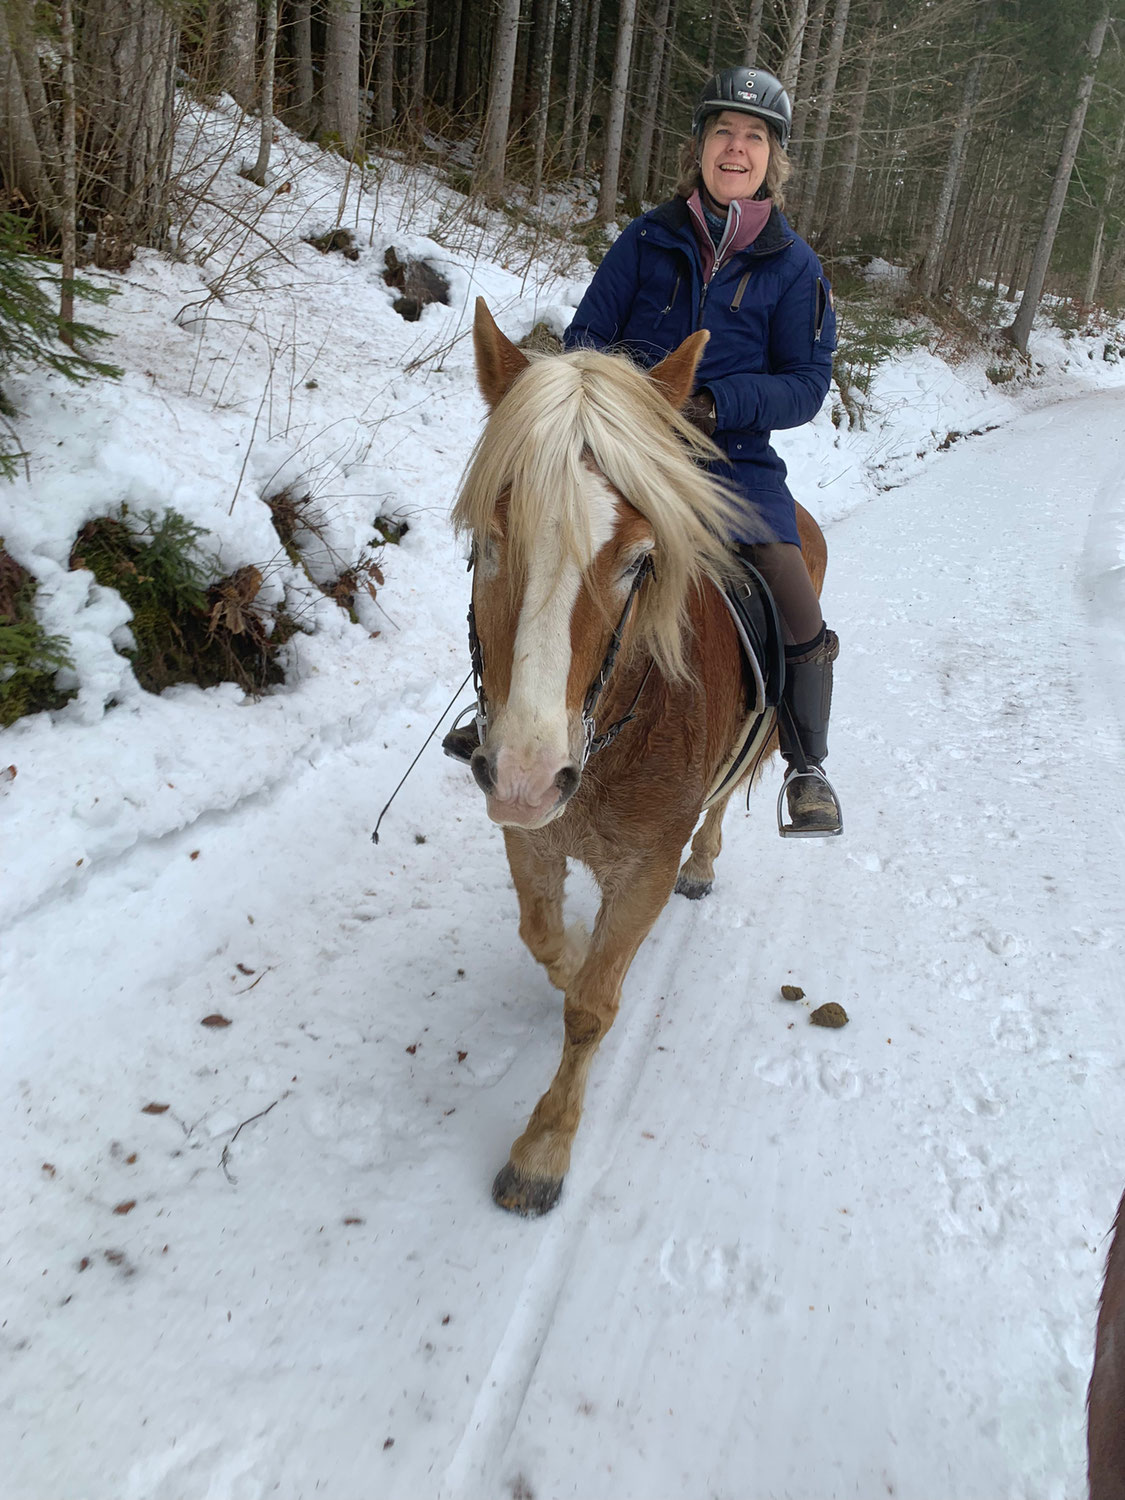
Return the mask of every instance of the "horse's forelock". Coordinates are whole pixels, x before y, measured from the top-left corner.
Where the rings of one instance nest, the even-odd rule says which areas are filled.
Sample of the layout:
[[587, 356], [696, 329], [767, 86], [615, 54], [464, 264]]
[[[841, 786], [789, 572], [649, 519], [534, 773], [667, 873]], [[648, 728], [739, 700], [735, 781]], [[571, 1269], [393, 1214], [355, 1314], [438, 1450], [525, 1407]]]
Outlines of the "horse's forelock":
[[492, 413], [474, 451], [454, 509], [454, 526], [480, 534], [491, 528], [500, 497], [507, 495], [506, 538], [512, 577], [522, 573], [537, 541], [551, 528], [562, 554], [585, 568], [592, 559], [586, 471], [590, 464], [651, 526], [655, 541], [656, 580], [647, 590], [639, 621], [642, 638], [664, 670], [676, 677], [685, 671], [682, 642], [688, 596], [703, 574], [722, 574], [726, 555], [722, 540], [731, 514], [730, 497], [696, 461], [714, 450], [670, 405], [655, 384], [624, 356], [577, 350], [567, 355], [535, 357]]

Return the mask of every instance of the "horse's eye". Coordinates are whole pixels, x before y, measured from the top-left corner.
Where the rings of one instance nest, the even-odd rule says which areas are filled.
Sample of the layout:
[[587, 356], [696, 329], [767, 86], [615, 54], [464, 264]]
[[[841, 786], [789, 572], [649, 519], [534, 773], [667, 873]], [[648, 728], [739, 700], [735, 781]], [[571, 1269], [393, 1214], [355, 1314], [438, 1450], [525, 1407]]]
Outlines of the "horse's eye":
[[646, 552], [642, 552], [628, 562], [622, 569], [622, 581], [629, 581], [635, 578], [647, 561], [650, 554]]
[[491, 578], [495, 576], [498, 570], [499, 562], [499, 554], [496, 542], [493, 538], [487, 536], [477, 541], [477, 563], [482, 575], [486, 578]]

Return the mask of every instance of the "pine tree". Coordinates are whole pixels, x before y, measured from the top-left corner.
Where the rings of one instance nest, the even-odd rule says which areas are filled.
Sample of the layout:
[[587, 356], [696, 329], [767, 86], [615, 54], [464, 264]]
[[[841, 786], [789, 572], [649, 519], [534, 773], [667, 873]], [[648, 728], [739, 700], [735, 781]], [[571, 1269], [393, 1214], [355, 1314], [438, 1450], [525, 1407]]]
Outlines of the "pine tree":
[[[91, 349], [109, 335], [87, 324], [63, 320], [57, 311], [60, 280], [28, 253], [30, 225], [11, 213], [0, 214], [0, 376], [20, 363], [39, 363], [80, 384], [96, 376], [117, 377], [121, 370], [78, 351], [80, 347]], [[73, 283], [74, 295], [102, 305], [112, 293], [80, 278]], [[0, 448], [0, 476], [12, 478], [21, 452]], [[0, 387], [0, 414], [9, 424], [16, 411]]]

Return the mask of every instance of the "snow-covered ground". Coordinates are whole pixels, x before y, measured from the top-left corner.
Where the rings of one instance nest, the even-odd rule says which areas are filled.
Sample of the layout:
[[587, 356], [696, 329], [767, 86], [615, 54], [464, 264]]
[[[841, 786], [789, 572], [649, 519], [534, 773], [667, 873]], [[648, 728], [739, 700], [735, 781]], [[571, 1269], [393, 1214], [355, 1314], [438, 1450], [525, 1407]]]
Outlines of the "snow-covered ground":
[[[501, 843], [467, 774], [429, 747], [371, 845], [373, 820], [466, 672], [464, 562], [447, 529], [448, 505], [482, 417], [465, 333], [479, 293], [511, 336], [566, 320], [583, 283], [527, 255], [502, 223], [474, 229], [427, 179], [346, 184], [344, 167], [283, 136], [272, 197], [237, 177], [233, 152], [191, 210], [179, 262], [139, 256], [105, 314], [124, 379], [77, 390], [41, 374], [8, 381], [33, 473], [0, 491], [0, 537], [38, 579], [43, 618], [72, 643], [80, 696], [0, 735], [0, 970], [4, 1106], [0, 1447], [10, 1500], [603, 1500], [815, 1500], [891, 1494], [911, 1500], [1082, 1496], [1083, 1408], [1106, 1231], [1125, 1178], [1122, 726], [1125, 721], [1125, 366], [1103, 359], [1106, 339], [1036, 331], [1037, 378], [1017, 389], [919, 350], [877, 373], [866, 431], [834, 427], [829, 414], [781, 441], [797, 490], [829, 530], [828, 615], [843, 638], [831, 759], [848, 829], [834, 844], [782, 843], [773, 828], [773, 779], [731, 815], [711, 900], [670, 904], [630, 972], [620, 1019], [601, 1050], [564, 1199], [544, 1222], [512, 1220], [492, 1206], [488, 1184], [558, 1060], [562, 1003], [520, 944]], [[171, 506], [210, 530], [225, 569], [252, 562], [317, 632], [295, 637], [286, 687], [252, 703], [232, 688], [142, 694], [121, 655], [121, 604], [66, 563], [76, 529], [125, 500], [133, 511]], [[286, 482], [315, 495], [331, 551], [354, 561], [380, 512], [408, 517], [411, 531], [382, 557], [387, 584], [352, 624], [282, 553], [261, 498]], [[387, 245], [441, 265], [453, 297], [406, 324], [381, 276]], [[299, 237], [333, 227], [342, 193], [361, 257], [323, 256]], [[852, 1017], [841, 1032], [809, 1027], [809, 1008], [833, 999]], [[589, 918], [596, 898], [579, 871], [570, 899]]]

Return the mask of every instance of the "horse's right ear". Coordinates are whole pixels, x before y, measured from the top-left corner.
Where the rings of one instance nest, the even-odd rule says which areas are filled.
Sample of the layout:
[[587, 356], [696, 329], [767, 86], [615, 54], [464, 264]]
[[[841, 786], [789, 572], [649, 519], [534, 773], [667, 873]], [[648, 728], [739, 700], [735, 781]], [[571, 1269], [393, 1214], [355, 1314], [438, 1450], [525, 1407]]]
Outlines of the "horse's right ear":
[[491, 411], [497, 406], [515, 379], [529, 365], [529, 360], [498, 328], [482, 297], [476, 299], [473, 336], [477, 377], [480, 390]]
[[690, 335], [671, 353], [648, 372], [650, 377], [664, 392], [670, 402], [677, 410], [681, 409], [694, 389], [696, 370], [710, 336], [708, 330], [702, 329]]

